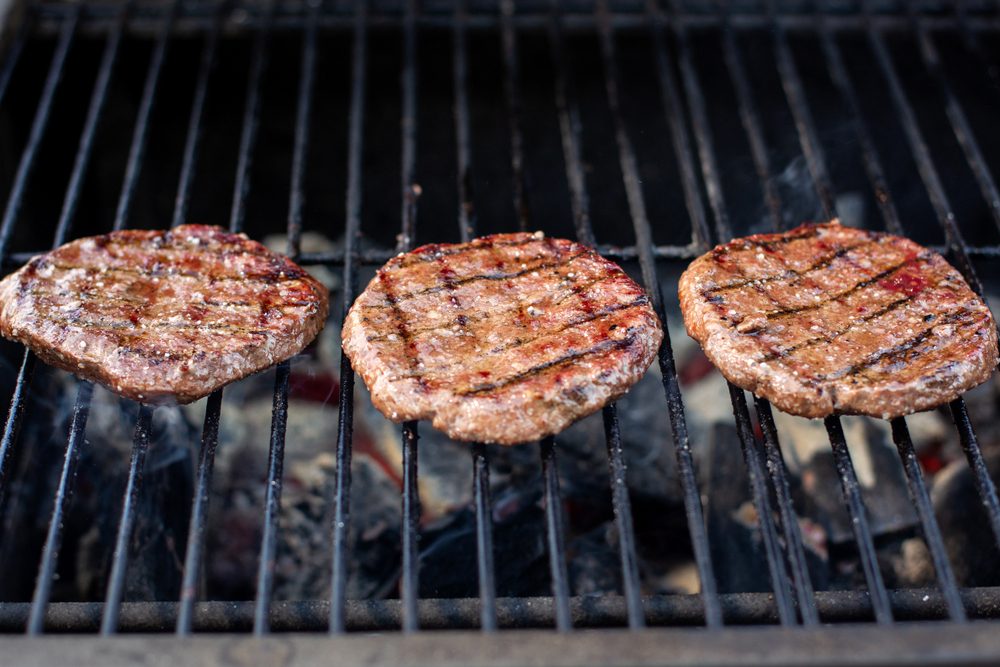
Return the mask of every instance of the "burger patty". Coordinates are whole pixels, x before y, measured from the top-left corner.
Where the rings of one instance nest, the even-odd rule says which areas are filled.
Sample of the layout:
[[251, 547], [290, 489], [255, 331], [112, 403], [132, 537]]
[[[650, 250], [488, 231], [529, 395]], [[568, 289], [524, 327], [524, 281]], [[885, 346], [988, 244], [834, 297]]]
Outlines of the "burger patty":
[[268, 367], [301, 351], [322, 330], [328, 310], [328, 291], [295, 263], [240, 234], [231, 234], [214, 226], [187, 225], [168, 231], [129, 230], [77, 240], [31, 260], [27, 265], [0, 281], [0, 334], [25, 344], [45, 362], [100, 383], [122, 396], [149, 403], [191, 402], [228, 383]]
[[428, 419], [453, 439], [508, 444], [532, 441], [555, 433], [625, 393], [645, 373], [662, 340], [662, 330], [645, 292], [615, 264], [601, 257], [591, 249], [566, 240], [547, 239], [540, 233], [497, 234], [462, 244], [432, 244], [395, 257], [383, 266], [349, 311], [343, 331], [343, 348], [370, 390], [375, 406], [393, 421]]
[[728, 380], [765, 398], [788, 413], [814, 418], [836, 414], [865, 414], [887, 419], [938, 406], [988, 379], [997, 363], [997, 330], [989, 308], [941, 256], [901, 237], [850, 228], [836, 222], [804, 225], [786, 233], [756, 235], [722, 244], [694, 261], [679, 280], [680, 303], [687, 330]]

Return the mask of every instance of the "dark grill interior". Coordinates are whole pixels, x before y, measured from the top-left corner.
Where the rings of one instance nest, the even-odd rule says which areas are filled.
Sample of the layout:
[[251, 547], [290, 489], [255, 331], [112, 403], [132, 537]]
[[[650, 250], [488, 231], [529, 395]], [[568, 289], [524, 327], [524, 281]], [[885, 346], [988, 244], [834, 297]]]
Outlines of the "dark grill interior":
[[[998, 394], [992, 383], [946, 408], [953, 425], [934, 442], [965, 457], [967, 542], [955, 541], [936, 501], [939, 460], [899, 418], [890, 427], [900, 463], [865, 454], [876, 480], [858, 466], [852, 427], [826, 419], [829, 514], [841, 516], [842, 538], [826, 525], [822, 546], [813, 545], [808, 474], [791, 459], [769, 404], [729, 385], [731, 449], [743, 455], [728, 476], [700, 426], [689, 431], [692, 358], [677, 312], [676, 279], [688, 262], [718, 241], [839, 215], [846, 223], [903, 234], [939, 250], [987, 297], [996, 293], [1000, 229], [997, 34], [1000, 15], [989, 3], [777, 3], [541, 2], [142, 2], [29, 2], [15, 10], [0, 65], [0, 190], [6, 198], [0, 240], [4, 272], [69, 239], [128, 227], [162, 228], [187, 222], [221, 224], [269, 243], [322, 274], [333, 292], [330, 336], [292, 362], [218, 392], [191, 409], [139, 407], [42, 365], [21, 347], [3, 343], [2, 391], [11, 397], [0, 448], [0, 563], [0, 628], [9, 633], [75, 632], [312, 631], [615, 627], [752, 624], [813, 625], [825, 622], [945, 619], [954, 625], [999, 615], [1000, 506], [988, 464], [995, 459]], [[359, 290], [384, 260], [415, 245], [534, 228], [592, 244], [642, 280], [669, 332], [657, 365], [663, 388], [631, 396], [588, 419], [583, 458], [562, 436], [513, 450], [451, 444], [411, 422], [396, 430], [390, 456], [377, 435], [386, 431], [338, 350], [339, 321]], [[314, 488], [297, 472], [299, 440], [312, 401], [324, 464]], [[634, 480], [649, 463], [640, 448], [662, 436], [668, 500], [653, 502]], [[889, 553], [912, 538], [921, 544], [928, 575], [918, 581], [890, 572]], [[719, 527], [715, 509], [727, 492], [750, 513], [746, 541]], [[688, 562], [696, 586], [656, 585], [651, 561]], [[396, 494], [386, 520], [374, 516], [369, 470], [390, 478]], [[261, 468], [241, 478], [237, 428], [252, 431]], [[895, 478], [904, 521], [882, 527]], [[595, 551], [579, 540], [597, 525], [605, 531]], [[578, 490], [595, 479], [605, 485], [581, 502]], [[269, 407], [270, 438], [253, 428]], [[291, 558], [291, 536], [307, 543]]]

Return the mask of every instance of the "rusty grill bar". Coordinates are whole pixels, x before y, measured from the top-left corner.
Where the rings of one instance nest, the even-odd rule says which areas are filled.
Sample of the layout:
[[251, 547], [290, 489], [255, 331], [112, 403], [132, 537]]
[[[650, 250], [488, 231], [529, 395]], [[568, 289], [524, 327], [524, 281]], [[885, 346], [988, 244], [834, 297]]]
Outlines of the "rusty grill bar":
[[[946, 242], [945, 249], [976, 291], [983, 291], [970, 257], [1000, 257], [1000, 246], [966, 244], [914, 111], [884, 40], [886, 30], [915, 30], [921, 63], [935, 82], [957, 140], [995, 221], [1000, 225], [998, 190], [969, 121], [942, 70], [932, 31], [958, 28], [968, 49], [984, 59], [979, 40], [1000, 30], [996, 12], [932, 14], [778, 12], [768, 3], [758, 12], [690, 12], [690, 7], [651, 0], [625, 11], [599, 0], [591, 12], [561, 12], [558, 5], [521, 14], [506, 0], [490, 15], [457, 2], [452, 12], [421, 8], [415, 0], [406, 0], [401, 10], [372, 10], [366, 2], [290, 4], [268, 0], [262, 5], [168, 3], [33, 3], [0, 68], [0, 105], [31, 34], [56, 32], [56, 46], [0, 223], [0, 258], [11, 268], [31, 255], [8, 250], [68, 58], [81, 33], [108, 35], [52, 246], [72, 238], [73, 222], [125, 32], [151, 30], [156, 36], [136, 117], [113, 228], [126, 227], [144, 160], [162, 72], [174, 34], [181, 28], [204, 32], [171, 224], [186, 222], [218, 46], [239, 8], [242, 29], [255, 30], [240, 135], [229, 229], [242, 231], [257, 139], [272, 32], [300, 30], [302, 38], [287, 226], [288, 254], [305, 264], [342, 268], [343, 317], [357, 292], [359, 268], [413, 247], [418, 221], [418, 40], [421, 27], [451, 28], [459, 235], [465, 241], [477, 234], [477, 211], [471, 173], [486, 156], [472, 154], [468, 42], [476, 30], [500, 30], [516, 227], [529, 230], [536, 222], [525, 190], [531, 176], [526, 158], [518, 38], [520, 30], [545, 30], [551, 45], [555, 102], [575, 235], [613, 258], [637, 260], [656, 311], [665, 323], [668, 315], [657, 277], [657, 261], [691, 258], [733, 235], [704, 94], [689, 42], [689, 30], [710, 27], [721, 29], [722, 53], [764, 201], [775, 229], [784, 227], [783, 209], [757, 103], [736, 36], [740, 29], [771, 28], [774, 60], [816, 195], [824, 212], [834, 215], [837, 197], [787, 32], [804, 29], [818, 35], [831, 80], [844, 105], [887, 230], [904, 233], [877, 150], [836, 39], [836, 31], [862, 31], [869, 41]], [[815, 625], [821, 620], [893, 619], [996, 617], [997, 590], [959, 590], [904, 419], [893, 420], [891, 430], [941, 591], [886, 591], [858, 482], [839, 418], [825, 422], [869, 593], [814, 593], [771, 406], [754, 398], [758, 437], [744, 391], [729, 385], [732, 407], [766, 551], [773, 596], [718, 594], [669, 333], [658, 355], [685, 510], [701, 591], [699, 599], [642, 599], [618, 414], [613, 404], [603, 414], [624, 596], [586, 608], [571, 597], [554, 441], [546, 438], [540, 447], [552, 596], [527, 611], [523, 600], [497, 598], [487, 447], [471, 446], [478, 601], [419, 600], [418, 425], [409, 422], [401, 428], [403, 460], [401, 601], [366, 602], [346, 599], [355, 375], [345, 355], [340, 362], [341, 385], [331, 532], [331, 589], [328, 603], [272, 603], [272, 589], [278, 536], [290, 364], [278, 364], [274, 388], [264, 525], [255, 602], [227, 615], [214, 603], [195, 600], [209, 511], [208, 502], [222, 408], [222, 389], [208, 399], [198, 461], [180, 601], [176, 603], [122, 603], [128, 551], [154, 412], [140, 409], [105, 604], [49, 603], [75, 467], [84, 439], [93, 385], [80, 381], [32, 604], [0, 602], [0, 629], [7, 631], [90, 631], [113, 632], [173, 628], [182, 636], [197, 630], [328, 630], [457, 627], [553, 626], [563, 632], [581, 625], [703, 624], [715, 629], [725, 621]], [[351, 27], [353, 43], [348, 123], [344, 250], [309, 254], [300, 250], [319, 30]], [[656, 73], [692, 231], [689, 245], [655, 245], [631, 131], [622, 110], [617, 31], [638, 28], [650, 30]], [[400, 236], [394, 253], [360, 248], [369, 28], [389, 26], [403, 31]], [[600, 244], [591, 223], [578, 103], [563, 46], [567, 31], [597, 31], [606, 95], [635, 244], [624, 247]], [[1000, 545], [1000, 505], [962, 398], [950, 408], [994, 534]], [[37, 360], [24, 352], [0, 444], [0, 503], [11, 480], [10, 464]], [[677, 63], [666, 44], [668, 33], [676, 42]]]

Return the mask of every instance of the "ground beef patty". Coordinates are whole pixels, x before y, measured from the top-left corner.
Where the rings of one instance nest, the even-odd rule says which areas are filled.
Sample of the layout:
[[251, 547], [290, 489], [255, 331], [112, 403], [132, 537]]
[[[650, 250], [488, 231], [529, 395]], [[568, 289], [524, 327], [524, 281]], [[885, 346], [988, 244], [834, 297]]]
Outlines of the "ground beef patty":
[[343, 332], [343, 348], [369, 388], [376, 407], [393, 421], [428, 419], [454, 439], [508, 444], [532, 441], [555, 433], [625, 393], [646, 371], [662, 340], [662, 329], [644, 291], [617, 266], [588, 248], [566, 240], [544, 238], [541, 233], [499, 234], [456, 245], [433, 244], [393, 258], [377, 274], [349, 311]]
[[782, 234], [756, 235], [722, 244], [693, 262], [680, 279], [680, 302], [686, 328], [728, 380], [765, 398], [788, 413], [815, 418], [837, 413], [891, 418], [934, 407], [987, 380], [997, 363], [997, 329], [988, 307], [941, 256], [901, 237], [843, 227], [835, 221], [824, 224], [808, 224]]
[[123, 231], [77, 240], [36, 258], [0, 283], [0, 334], [25, 344], [46, 362], [103, 384], [120, 395], [146, 403], [191, 402], [228, 383], [268, 367], [301, 351], [323, 327], [328, 310], [328, 291], [296, 264], [240, 234], [230, 234], [217, 227], [187, 224], [170, 231]]

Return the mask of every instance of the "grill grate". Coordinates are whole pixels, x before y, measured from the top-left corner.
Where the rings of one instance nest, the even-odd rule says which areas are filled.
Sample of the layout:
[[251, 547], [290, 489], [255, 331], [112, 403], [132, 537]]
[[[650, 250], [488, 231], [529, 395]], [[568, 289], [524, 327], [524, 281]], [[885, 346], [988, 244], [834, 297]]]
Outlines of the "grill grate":
[[[983, 291], [970, 258], [997, 258], [1000, 246], [968, 244], [885, 40], [888, 30], [916, 34], [920, 61], [936, 87], [952, 131], [999, 230], [1000, 200], [994, 179], [959, 97], [953, 92], [931, 34], [935, 30], [958, 31], [966, 48], [996, 77], [980, 38], [1000, 31], [1000, 19], [992, 12], [779, 12], [767, 6], [737, 13], [700, 11], [680, 2], [662, 8], [655, 0], [611, 8], [603, 0], [585, 11], [542, 8], [517, 11], [511, 0], [488, 12], [460, 1], [453, 8], [408, 0], [400, 8], [362, 3], [232, 5], [168, 3], [32, 3], [0, 69], [0, 105], [31, 36], [55, 32], [57, 43], [0, 223], [0, 258], [13, 267], [31, 255], [9, 249], [73, 46], [83, 33], [107, 35], [53, 241], [55, 247], [69, 240], [124, 37], [129, 32], [153, 31], [155, 40], [138, 108], [113, 227], [127, 227], [143, 167], [162, 74], [174, 36], [185, 30], [204, 31], [172, 218], [173, 226], [187, 221], [219, 44], [236, 20], [255, 33], [246, 86], [230, 220], [233, 232], [244, 228], [273, 31], [302, 32], [287, 224], [287, 254], [305, 264], [342, 268], [343, 316], [358, 290], [358, 270], [413, 247], [418, 227], [418, 41], [422, 28], [451, 29], [459, 234], [464, 241], [476, 235], [479, 222], [472, 176], [474, 164], [469, 96], [469, 31], [500, 30], [513, 203], [519, 228], [536, 226], [527, 194], [532, 175], [526, 152], [518, 31], [543, 30], [551, 46], [555, 103], [574, 228], [579, 240], [616, 259], [637, 260], [655, 309], [664, 323], [669, 319], [657, 275], [657, 261], [692, 258], [733, 233], [705, 95], [689, 32], [709, 28], [720, 30], [722, 54], [769, 219], [777, 230], [784, 226], [785, 213], [758, 104], [738, 38], [740, 30], [771, 29], [774, 60], [815, 194], [825, 215], [835, 215], [838, 196], [787, 32], [803, 29], [818, 37], [830, 79], [841, 101], [887, 230], [905, 233], [856, 87], [835, 38], [839, 30], [863, 34], [871, 48], [946, 244], [942, 247], [978, 293]], [[892, 420], [893, 437], [941, 591], [888, 591], [882, 577], [859, 483], [839, 418], [827, 418], [826, 427], [869, 593], [814, 593], [770, 404], [755, 397], [758, 437], [744, 391], [730, 385], [730, 397], [766, 553], [773, 595], [719, 595], [671, 343], [668, 333], [659, 357], [686, 517], [701, 588], [700, 599], [642, 598], [618, 413], [612, 404], [603, 416], [625, 598], [586, 605], [571, 597], [554, 441], [546, 438], [540, 448], [552, 596], [529, 609], [528, 600], [497, 598], [488, 453], [481, 443], [471, 447], [479, 599], [471, 602], [419, 599], [418, 427], [413, 422], [402, 425], [402, 566], [401, 601], [362, 602], [347, 599], [354, 377], [349, 361], [342, 356], [332, 524], [332, 577], [328, 604], [272, 602], [291, 364], [278, 364], [274, 388], [264, 524], [255, 601], [223, 611], [217, 602], [197, 603], [196, 594], [204, 552], [210, 490], [222, 408], [222, 389], [207, 399], [179, 604], [121, 602], [154, 409], [143, 408], [138, 415], [106, 600], [103, 605], [50, 603], [74, 472], [83, 446], [93, 385], [81, 380], [31, 604], [0, 602], [0, 626], [5, 630], [94, 630], [97, 614], [101, 634], [172, 627], [182, 636], [196, 630], [320, 630], [338, 634], [355, 629], [449, 627], [555, 626], [560, 632], [591, 625], [703, 624], [716, 629], [726, 620], [811, 625], [828, 620], [875, 618], [880, 625], [913, 618], [995, 616], [998, 590], [958, 588], [905, 420]], [[300, 252], [320, 29], [353, 30], [348, 126], [345, 247], [337, 252]], [[622, 104], [622, 61], [616, 49], [619, 30], [649, 30], [656, 74], [693, 237], [687, 245], [655, 245], [636, 151]], [[369, 29], [396, 28], [402, 32], [401, 201], [399, 242], [393, 252], [361, 248]], [[591, 218], [579, 104], [564, 46], [567, 31], [596, 31], [606, 98], [635, 244], [626, 246], [599, 244]], [[963, 399], [950, 408], [996, 540], [1000, 545], [1000, 506]], [[34, 354], [23, 353], [0, 446], [0, 502], [12, 479], [11, 463], [36, 365]]]

